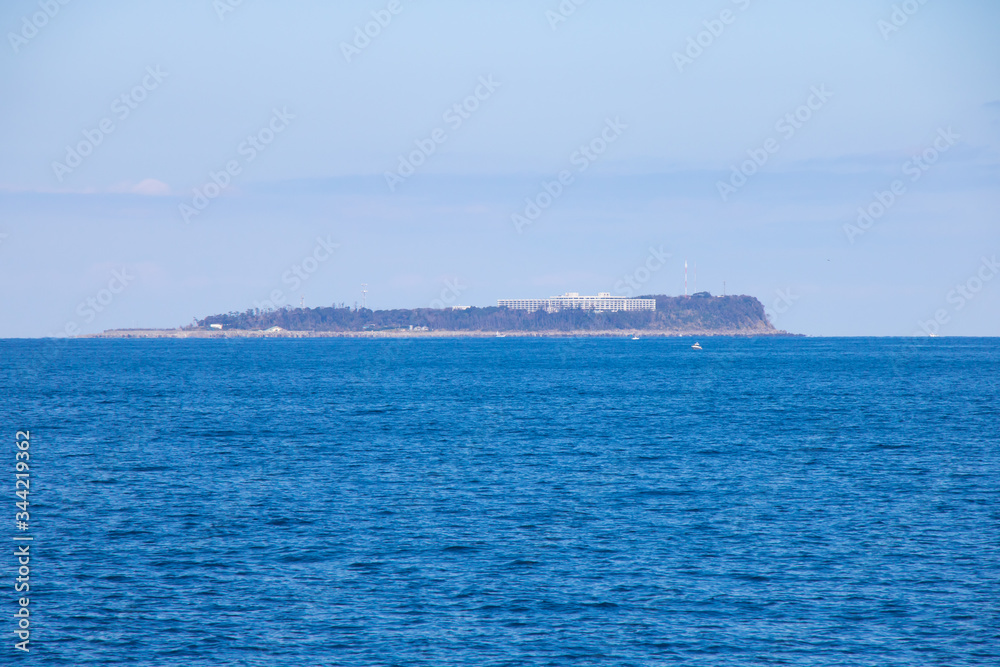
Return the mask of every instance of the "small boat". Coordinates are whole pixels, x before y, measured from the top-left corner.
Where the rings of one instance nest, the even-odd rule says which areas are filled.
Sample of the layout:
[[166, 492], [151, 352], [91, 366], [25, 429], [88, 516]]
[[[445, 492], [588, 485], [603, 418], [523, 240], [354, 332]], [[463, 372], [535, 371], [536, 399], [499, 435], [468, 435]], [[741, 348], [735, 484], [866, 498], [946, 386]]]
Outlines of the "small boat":
[[506, 334], [503, 334], [498, 331], [497, 330], [495, 337], [500, 338], [506, 337]]
[[696, 342], [695, 344], [690, 347], [693, 349], [698, 350], [702, 350], [703, 348], [701, 347], [699, 342]]
[[631, 340], [640, 340], [640, 338], [637, 334], [632, 336]]

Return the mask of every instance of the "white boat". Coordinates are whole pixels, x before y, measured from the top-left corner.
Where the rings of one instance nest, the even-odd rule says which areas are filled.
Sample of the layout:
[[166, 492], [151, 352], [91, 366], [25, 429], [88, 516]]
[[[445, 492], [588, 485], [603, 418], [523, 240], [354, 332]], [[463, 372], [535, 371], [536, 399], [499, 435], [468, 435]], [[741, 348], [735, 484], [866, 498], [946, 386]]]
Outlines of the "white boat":
[[636, 334], [637, 335], [633, 335], [632, 340], [640, 340], [640, 337]]
[[506, 337], [506, 334], [501, 334], [498, 330], [495, 337], [500, 338]]
[[690, 347], [693, 349], [698, 350], [702, 350], [703, 348], [701, 347], [699, 342], [696, 342], [695, 344]]

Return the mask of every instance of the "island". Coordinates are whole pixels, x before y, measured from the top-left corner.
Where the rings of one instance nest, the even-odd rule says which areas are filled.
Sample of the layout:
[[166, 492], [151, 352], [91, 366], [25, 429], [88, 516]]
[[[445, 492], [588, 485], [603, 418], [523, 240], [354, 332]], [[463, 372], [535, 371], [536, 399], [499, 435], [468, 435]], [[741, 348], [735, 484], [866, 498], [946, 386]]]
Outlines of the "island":
[[762, 303], [753, 296], [713, 296], [706, 291], [687, 296], [645, 295], [635, 298], [655, 300], [655, 310], [611, 311], [574, 308], [551, 312], [543, 310], [529, 311], [496, 306], [375, 310], [365, 308], [335, 307], [256, 309], [207, 316], [185, 327], [164, 330], [142, 329], [108, 330], [93, 337], [140, 338], [165, 337], [178, 338], [233, 337], [391, 337], [582, 336], [617, 336], [640, 333], [645, 336], [786, 336], [792, 334], [775, 328], [768, 320]]

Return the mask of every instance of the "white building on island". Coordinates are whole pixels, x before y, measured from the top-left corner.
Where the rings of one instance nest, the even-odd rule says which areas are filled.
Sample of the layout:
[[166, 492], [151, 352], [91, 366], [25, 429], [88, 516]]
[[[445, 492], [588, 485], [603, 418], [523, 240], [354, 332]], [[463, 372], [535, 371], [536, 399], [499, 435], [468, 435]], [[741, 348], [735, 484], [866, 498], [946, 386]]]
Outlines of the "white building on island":
[[575, 309], [602, 311], [655, 311], [655, 299], [642, 299], [619, 296], [613, 296], [608, 292], [601, 292], [594, 296], [582, 296], [576, 292], [568, 292], [561, 296], [554, 296], [547, 299], [498, 299], [498, 306], [516, 310], [524, 310], [531, 312], [542, 310], [549, 312], [555, 312], [560, 310]]

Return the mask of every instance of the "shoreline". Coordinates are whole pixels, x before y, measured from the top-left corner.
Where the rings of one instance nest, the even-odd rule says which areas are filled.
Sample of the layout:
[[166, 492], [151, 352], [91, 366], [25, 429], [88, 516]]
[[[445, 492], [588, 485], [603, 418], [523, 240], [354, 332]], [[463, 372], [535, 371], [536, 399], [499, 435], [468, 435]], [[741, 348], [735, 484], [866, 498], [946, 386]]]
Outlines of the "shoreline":
[[[108, 330], [102, 333], [85, 335], [78, 338], [181, 339], [277, 338], [362, 338], [371, 339], [498, 338], [496, 331], [432, 330], [428, 331], [393, 330], [375, 331], [287, 331], [274, 332], [263, 330], [228, 330], [220, 331], [171, 329], [159, 330]], [[605, 338], [639, 337], [662, 338], [699, 336], [748, 337], [796, 337], [801, 335], [778, 330], [764, 332], [751, 330], [725, 331], [700, 330], [680, 331], [648, 330], [580, 330], [562, 331], [549, 330], [545, 331], [505, 331], [499, 337], [522, 338], [569, 338], [582, 337]]]

